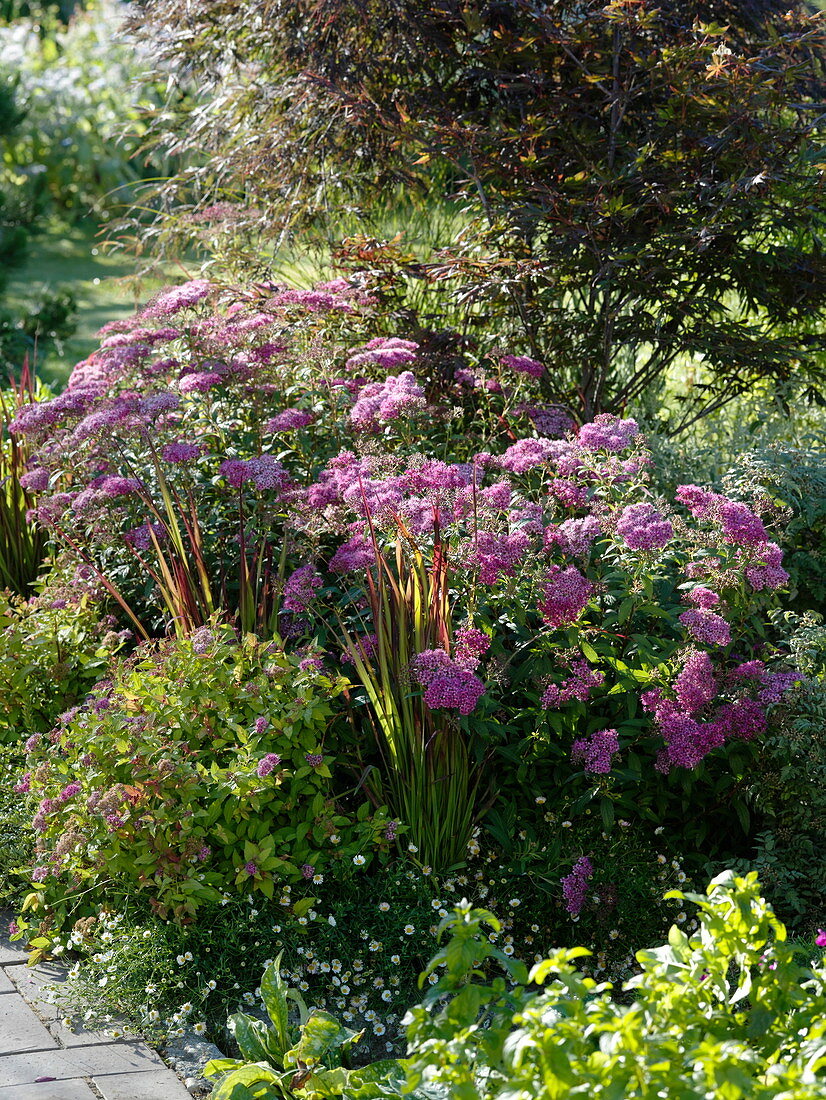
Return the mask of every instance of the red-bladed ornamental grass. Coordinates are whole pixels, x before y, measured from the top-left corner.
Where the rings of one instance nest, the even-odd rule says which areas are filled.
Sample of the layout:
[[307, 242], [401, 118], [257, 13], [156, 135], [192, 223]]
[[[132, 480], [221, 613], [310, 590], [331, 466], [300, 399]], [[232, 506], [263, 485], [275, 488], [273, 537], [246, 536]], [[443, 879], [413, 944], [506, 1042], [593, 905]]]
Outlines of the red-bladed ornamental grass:
[[[478, 819], [515, 783], [539, 796], [571, 782], [611, 825], [616, 812], [683, 816], [697, 784], [713, 773], [719, 801], [734, 792], [773, 707], [798, 677], [780, 657], [768, 617], [787, 578], [770, 515], [700, 486], [684, 485], [668, 500], [650, 487], [650, 452], [635, 420], [606, 414], [578, 427], [564, 409], [539, 404], [540, 363], [517, 355], [465, 358], [444, 370], [411, 339], [369, 337], [372, 300], [343, 278], [308, 291], [222, 288], [200, 279], [162, 293], [130, 321], [108, 327], [99, 350], [77, 367], [64, 394], [20, 408], [10, 429], [27, 446], [35, 519], [99, 578], [136, 630], [146, 636], [173, 631], [185, 638], [218, 617], [292, 650], [314, 642], [331, 668], [353, 680], [347, 698], [357, 735], [352, 750], [369, 769], [364, 789], [405, 826], [428, 864], [444, 870], [460, 861]], [[507, 775], [500, 762], [519, 761]]]

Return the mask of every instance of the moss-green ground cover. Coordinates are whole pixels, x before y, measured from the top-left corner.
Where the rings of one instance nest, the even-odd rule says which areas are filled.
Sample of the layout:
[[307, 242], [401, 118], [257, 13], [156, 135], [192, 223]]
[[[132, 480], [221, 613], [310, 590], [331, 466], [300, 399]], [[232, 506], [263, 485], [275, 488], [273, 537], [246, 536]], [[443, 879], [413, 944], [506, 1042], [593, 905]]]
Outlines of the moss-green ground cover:
[[51, 385], [63, 386], [73, 365], [90, 354], [99, 345], [95, 335], [105, 323], [130, 316], [135, 309], [162, 282], [145, 280], [138, 284], [134, 279], [134, 262], [123, 254], [111, 251], [102, 244], [103, 229], [93, 220], [70, 225], [54, 220], [44, 230], [32, 238], [27, 261], [14, 272], [9, 284], [8, 301], [12, 310], [24, 310], [35, 294], [41, 290], [70, 289], [77, 299], [77, 327], [74, 335], [37, 362], [37, 372], [42, 379]]

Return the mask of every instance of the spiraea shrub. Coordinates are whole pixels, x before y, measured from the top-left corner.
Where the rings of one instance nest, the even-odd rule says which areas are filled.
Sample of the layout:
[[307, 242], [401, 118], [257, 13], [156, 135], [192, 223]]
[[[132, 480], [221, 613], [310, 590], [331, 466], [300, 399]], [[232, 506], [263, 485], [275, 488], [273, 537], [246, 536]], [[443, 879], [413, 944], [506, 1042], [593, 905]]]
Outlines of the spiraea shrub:
[[[133, 319], [108, 329], [100, 349], [76, 369], [63, 395], [22, 408], [11, 428], [35, 450], [26, 480], [42, 523], [95, 573], [139, 633], [173, 626], [184, 639], [219, 614], [294, 650], [315, 643], [350, 682], [348, 749], [363, 770], [367, 794], [403, 825], [425, 861], [444, 873], [462, 858], [475, 826], [513, 801], [535, 807], [543, 797], [579, 831], [580, 816], [596, 813], [608, 833], [620, 819], [660, 824], [703, 858], [745, 846], [750, 822], [743, 785], [774, 708], [799, 675], [783, 657], [770, 616], [788, 579], [775, 533], [776, 509], [687, 483], [669, 499], [651, 488], [649, 448], [635, 420], [606, 414], [579, 426], [564, 409], [541, 402], [545, 363], [501, 349], [495, 354], [454, 356], [449, 370], [412, 339], [368, 336], [372, 303], [356, 283], [341, 279], [306, 292], [264, 285], [244, 290], [198, 280], [163, 292]], [[565, 873], [592, 855], [585, 831]]]
[[280, 884], [310, 879], [337, 864], [367, 863], [387, 847], [384, 818], [356, 805], [352, 815], [343, 814], [334, 796], [333, 774], [338, 765], [337, 745], [328, 732], [333, 700], [343, 681], [322, 671], [318, 657], [286, 655], [278, 646], [247, 637], [238, 641], [230, 628], [204, 627], [190, 638], [139, 649], [48, 735], [34, 734], [27, 743], [27, 773], [20, 786], [38, 798], [33, 825], [37, 840], [29, 909], [63, 924], [128, 896], [141, 897], [160, 915], [189, 919], [200, 904], [254, 891], [271, 898]]

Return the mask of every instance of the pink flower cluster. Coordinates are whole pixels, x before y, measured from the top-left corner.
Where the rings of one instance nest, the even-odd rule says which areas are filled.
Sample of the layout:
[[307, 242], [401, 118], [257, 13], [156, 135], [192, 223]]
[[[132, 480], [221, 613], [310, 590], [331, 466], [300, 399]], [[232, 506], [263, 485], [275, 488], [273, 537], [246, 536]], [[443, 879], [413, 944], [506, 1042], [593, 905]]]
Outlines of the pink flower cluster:
[[185, 394], [206, 392], [220, 384], [223, 379], [221, 374], [213, 371], [194, 371], [185, 374], [180, 380], [178, 386], [180, 392]]
[[707, 706], [717, 695], [717, 685], [710, 656], [707, 652], [691, 648], [685, 656], [683, 668], [674, 681], [673, 688], [677, 701], [686, 713], [693, 714]]
[[376, 563], [375, 549], [371, 540], [363, 534], [356, 534], [338, 547], [328, 564], [328, 568], [332, 573], [343, 574], [353, 572], [361, 572]]
[[644, 551], [659, 549], [665, 546], [673, 537], [673, 525], [650, 504], [642, 502], [629, 505], [623, 508], [616, 526], [616, 532], [629, 548]]
[[549, 525], [545, 530], [543, 538], [545, 550], [550, 550], [554, 545], [558, 545], [563, 554], [573, 557], [585, 557], [590, 551], [594, 541], [602, 532], [602, 526], [599, 519], [593, 515], [580, 518], [573, 518], [565, 520], [559, 525]]
[[[675, 766], [693, 769], [713, 750], [733, 739], [749, 741], [761, 735], [766, 729], [766, 704], [777, 701], [799, 678], [797, 673], [770, 673], [760, 660], [747, 662], [737, 667], [728, 679], [715, 675], [709, 653], [690, 648], [684, 656], [683, 665], [672, 686], [674, 698], [666, 698], [659, 689], [643, 693], [642, 702], [645, 710], [652, 714], [665, 742], [665, 748], [658, 758], [657, 767], [664, 772]], [[727, 684], [739, 692], [733, 700], [715, 703]], [[757, 699], [748, 694], [748, 681], [756, 681], [758, 686]]]
[[577, 442], [580, 448], [590, 451], [607, 451], [611, 453], [618, 453], [628, 448], [641, 433], [636, 421], [632, 419], [621, 419], [609, 414], [599, 414], [593, 421], [582, 426], [577, 437]]
[[424, 702], [432, 709], [446, 708], [458, 710], [461, 715], [471, 714], [485, 690], [484, 684], [464, 663], [450, 657], [443, 649], [433, 649], [417, 654], [411, 662], [411, 670], [417, 681], [425, 687]]
[[127, 544], [137, 550], [148, 550], [154, 547], [153, 537], [161, 544], [167, 537], [166, 527], [160, 522], [151, 523], [148, 521], [125, 532], [124, 537]]
[[195, 305], [209, 294], [211, 286], [207, 280], [197, 279], [168, 289], [158, 294], [141, 310], [141, 316], [148, 318], [160, 318], [170, 316]]
[[483, 631], [473, 627], [457, 628], [454, 634], [454, 652], [456, 661], [463, 667], [473, 671], [477, 668], [481, 658], [488, 652], [491, 640], [489, 636]]
[[264, 778], [270, 774], [277, 767], [281, 760], [280, 755], [273, 753], [267, 753], [259, 762], [256, 769], [256, 773], [259, 778]]
[[547, 686], [542, 696], [540, 704], [543, 709], [558, 708], [573, 700], [584, 702], [588, 700], [593, 690], [604, 683], [605, 677], [602, 672], [592, 669], [584, 658], [571, 660], [569, 667], [572, 675], [560, 684], [551, 684]]
[[502, 576], [513, 577], [524, 560], [530, 546], [530, 539], [524, 531], [517, 531], [512, 534], [498, 534], [491, 531], [482, 530], [477, 532], [472, 549], [467, 556], [467, 564], [479, 568], [479, 579], [483, 584], [492, 585]]
[[308, 411], [297, 408], [290, 408], [283, 411], [268, 421], [265, 427], [267, 432], [276, 433], [301, 429], [315, 422], [315, 415]]
[[523, 404], [516, 407], [515, 412], [529, 418], [540, 435], [549, 438], [562, 438], [575, 427], [574, 422], [568, 412], [562, 407], [555, 405], [545, 405]]
[[236, 459], [228, 459], [221, 463], [218, 471], [232, 487], [239, 488], [250, 481], [258, 490], [273, 490], [284, 491], [290, 484], [289, 476], [283, 465], [270, 455], [265, 454], [248, 460]]
[[583, 856], [577, 860], [571, 872], [560, 880], [566, 909], [572, 917], [578, 917], [585, 903], [588, 886], [594, 872], [591, 862], [587, 857]]
[[379, 430], [382, 424], [399, 419], [403, 415], [408, 415], [425, 407], [424, 392], [411, 372], [406, 371], [396, 376], [390, 376], [383, 382], [368, 383], [360, 389], [357, 400], [350, 412], [350, 422], [357, 430], [374, 432]]
[[703, 609], [710, 609], [718, 605], [720, 601], [719, 594], [704, 586], [697, 586], [686, 594], [686, 600], [696, 607]]
[[796, 671], [772, 671], [766, 668], [765, 663], [757, 659], [744, 663], [735, 668], [731, 674], [734, 681], [750, 680], [755, 681], [758, 687], [757, 696], [758, 701], [766, 705], [773, 704], [779, 702], [787, 692], [802, 679], [801, 674]]
[[724, 542], [739, 548], [738, 556], [745, 568], [745, 574], [754, 591], [777, 589], [786, 584], [789, 578], [787, 571], [782, 568], [782, 552], [779, 546], [770, 540], [763, 521], [746, 504], [692, 484], [677, 486], [676, 499], [687, 507], [695, 518], [709, 522], [716, 528]]
[[613, 765], [613, 757], [619, 750], [619, 738], [616, 729], [606, 729], [597, 731], [587, 738], [575, 740], [572, 746], [571, 757], [574, 762], [581, 762], [585, 771], [594, 774], [609, 774]]
[[679, 616], [679, 620], [694, 639], [704, 644], [712, 645], [725, 646], [731, 642], [731, 633], [729, 624], [722, 616], [708, 609], [700, 607], [691, 609], [684, 612]]
[[161, 457], [167, 462], [174, 464], [184, 464], [192, 462], [198, 459], [203, 452], [203, 447], [199, 444], [190, 444], [182, 442], [177, 442], [169, 444], [162, 448]]
[[539, 466], [545, 465], [557, 450], [557, 441], [541, 438], [537, 439], [527, 438], [519, 441], [506, 449], [504, 453], [497, 461], [498, 465], [503, 469], [513, 473], [520, 474]]
[[359, 348], [352, 350], [346, 362], [347, 368], [351, 370], [361, 369], [370, 366], [377, 366], [387, 371], [415, 362], [418, 343], [394, 337], [388, 338], [378, 337]]
[[378, 639], [375, 633], [357, 636], [353, 641], [353, 647], [345, 649], [342, 656], [342, 661], [347, 664], [353, 664], [356, 657], [360, 658], [365, 661], [370, 661], [376, 655], [378, 643]]
[[[125, 497], [141, 492], [144, 487], [141, 481], [134, 478], [116, 477], [103, 475], [91, 480], [86, 488], [77, 493], [67, 497], [66, 504], [70, 503], [72, 511], [77, 514], [100, 514], [112, 498]], [[39, 509], [37, 518], [43, 523]]]
[[282, 605], [284, 610], [295, 613], [301, 613], [307, 610], [315, 598], [315, 592], [322, 584], [322, 578], [312, 565], [308, 565], [297, 568], [287, 579], [284, 586]]
[[294, 308], [311, 313], [352, 313], [358, 304], [368, 304], [371, 300], [368, 294], [344, 278], [337, 278], [325, 283], [320, 283], [310, 289], [299, 289], [279, 287], [275, 288], [276, 293], [266, 301], [267, 308], [277, 311]]
[[765, 542], [755, 548], [753, 555], [753, 563], [746, 566], [745, 573], [750, 584], [755, 591], [772, 590], [785, 586], [789, 579], [789, 573], [781, 566], [783, 555], [780, 548], [775, 542]]
[[542, 586], [543, 594], [538, 606], [539, 611], [547, 624], [554, 628], [574, 622], [578, 619], [594, 592], [594, 585], [572, 565], [564, 569], [553, 563], [547, 571], [547, 579]]
[[545, 371], [545, 366], [540, 362], [536, 360], [525, 356], [505, 355], [499, 357], [501, 363], [506, 367], [518, 373], [526, 374], [536, 378], [541, 377]]
[[30, 492], [40, 492], [48, 489], [50, 477], [48, 469], [44, 468], [31, 468], [19, 478], [21, 487]]

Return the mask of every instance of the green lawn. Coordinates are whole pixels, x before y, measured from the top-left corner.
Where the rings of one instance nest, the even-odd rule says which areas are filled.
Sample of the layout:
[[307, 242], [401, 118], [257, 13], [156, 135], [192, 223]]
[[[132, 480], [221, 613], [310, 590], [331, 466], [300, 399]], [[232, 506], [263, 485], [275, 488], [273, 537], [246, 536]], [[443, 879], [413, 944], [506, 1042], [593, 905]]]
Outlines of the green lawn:
[[31, 239], [28, 259], [22, 267], [14, 271], [7, 290], [9, 307], [26, 306], [32, 293], [45, 287], [53, 290], [63, 287], [71, 290], [76, 297], [78, 308], [76, 333], [59, 348], [37, 363], [37, 373], [48, 382], [62, 387], [75, 363], [89, 355], [97, 345], [96, 333], [104, 323], [127, 316], [159, 286], [158, 282], [144, 282], [138, 287], [133, 283], [134, 260], [126, 253], [112, 254], [100, 247], [99, 227], [93, 222], [72, 226], [56, 224]]

